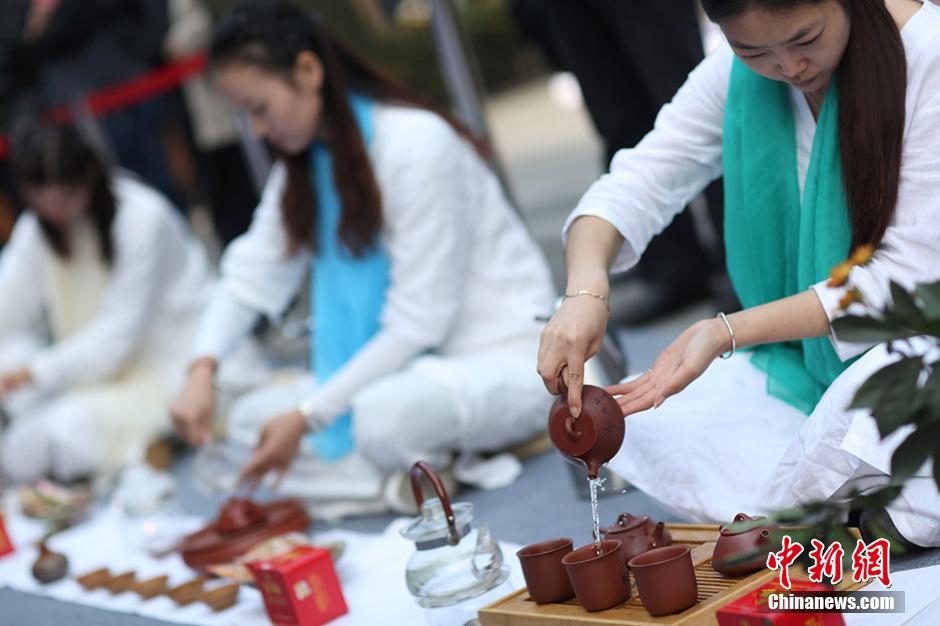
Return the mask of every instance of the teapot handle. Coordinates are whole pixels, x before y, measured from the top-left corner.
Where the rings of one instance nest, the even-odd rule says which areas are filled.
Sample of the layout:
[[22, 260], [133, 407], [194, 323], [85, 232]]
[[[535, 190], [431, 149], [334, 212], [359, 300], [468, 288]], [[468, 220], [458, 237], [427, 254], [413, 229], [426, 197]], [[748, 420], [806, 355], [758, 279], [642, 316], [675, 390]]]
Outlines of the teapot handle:
[[[576, 431], [574, 427], [578, 418], [570, 416], [566, 418], [564, 425], [566, 434], [573, 440], [577, 440], [581, 438], [581, 433]], [[564, 372], [568, 365], [564, 365], [559, 372], [559, 389], [562, 398], [567, 399], [568, 393], [568, 388], [564, 380]]]
[[460, 538], [456, 526], [455, 516], [452, 509], [448, 494], [436, 472], [430, 465], [422, 461], [418, 461], [412, 466], [410, 475], [412, 488], [418, 509], [422, 507], [424, 500], [420, 482], [422, 473], [427, 477], [442, 503], [448, 526], [451, 545], [458, 545]]

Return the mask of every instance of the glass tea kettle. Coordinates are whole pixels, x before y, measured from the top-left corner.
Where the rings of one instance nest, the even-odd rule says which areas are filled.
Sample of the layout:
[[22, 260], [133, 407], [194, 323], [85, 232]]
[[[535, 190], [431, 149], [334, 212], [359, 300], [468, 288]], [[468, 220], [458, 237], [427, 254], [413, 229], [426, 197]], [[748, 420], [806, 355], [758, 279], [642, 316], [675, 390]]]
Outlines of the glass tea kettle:
[[[459, 502], [451, 505], [448, 495], [434, 469], [425, 462], [416, 462], [411, 470], [411, 483], [420, 515], [401, 530], [401, 534], [415, 543], [416, 549], [406, 566], [406, 584], [421, 606], [427, 608], [447, 607], [477, 599], [505, 582], [509, 573], [499, 546], [486, 525], [482, 523], [478, 529], [472, 529], [473, 503]], [[438, 496], [424, 500], [421, 489], [421, 475], [425, 474]]]

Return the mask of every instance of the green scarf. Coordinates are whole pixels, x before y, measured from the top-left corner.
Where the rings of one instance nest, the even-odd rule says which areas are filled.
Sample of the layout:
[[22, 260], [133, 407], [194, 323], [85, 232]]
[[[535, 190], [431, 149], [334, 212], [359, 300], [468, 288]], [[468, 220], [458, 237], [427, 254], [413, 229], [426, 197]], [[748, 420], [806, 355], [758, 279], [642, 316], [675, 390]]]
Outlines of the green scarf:
[[[749, 308], [800, 293], [828, 276], [833, 266], [847, 259], [851, 241], [847, 200], [843, 183], [839, 142], [838, 93], [833, 80], [820, 112], [802, 202], [798, 182], [796, 134], [789, 86], [763, 77], [736, 59], [732, 70], [725, 114], [723, 141], [725, 200], [724, 238], [726, 243], [728, 272], [743, 307]], [[838, 358], [827, 336], [813, 339], [755, 347], [752, 362], [768, 374], [768, 393], [810, 414], [828, 387], [849, 366]]]

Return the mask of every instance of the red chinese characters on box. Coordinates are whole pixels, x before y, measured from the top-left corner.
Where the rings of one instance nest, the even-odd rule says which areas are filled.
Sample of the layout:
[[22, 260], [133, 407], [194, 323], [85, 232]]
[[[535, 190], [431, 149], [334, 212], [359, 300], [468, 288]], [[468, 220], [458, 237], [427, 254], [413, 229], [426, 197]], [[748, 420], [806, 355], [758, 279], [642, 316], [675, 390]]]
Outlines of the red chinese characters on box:
[[13, 552], [14, 548], [5, 527], [3, 515], [0, 513], [0, 558]]
[[794, 579], [790, 581], [791, 589], [787, 589], [775, 582], [766, 584], [750, 593], [730, 602], [719, 609], [717, 615], [719, 626], [845, 626], [841, 613], [836, 612], [817, 613], [781, 612], [771, 612], [768, 608], [768, 599], [771, 594], [786, 594], [790, 592], [821, 592], [832, 591], [829, 585]]
[[249, 566], [263, 597], [268, 615], [272, 622], [279, 626], [319, 626], [347, 613], [348, 609], [328, 550], [309, 546], [301, 546], [282, 556], [253, 562]]

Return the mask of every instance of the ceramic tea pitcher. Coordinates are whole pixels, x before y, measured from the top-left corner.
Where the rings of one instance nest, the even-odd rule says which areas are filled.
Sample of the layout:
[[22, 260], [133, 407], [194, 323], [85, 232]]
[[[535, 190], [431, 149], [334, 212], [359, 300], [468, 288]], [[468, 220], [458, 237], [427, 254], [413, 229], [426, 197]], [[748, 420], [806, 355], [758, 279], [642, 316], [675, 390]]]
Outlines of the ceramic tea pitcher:
[[[415, 550], [406, 567], [406, 584], [421, 606], [427, 608], [446, 607], [478, 597], [506, 581], [509, 572], [498, 543], [492, 536], [484, 523], [477, 529], [472, 529], [473, 503], [456, 503], [452, 505], [444, 487], [433, 468], [425, 462], [416, 462], [411, 470], [411, 484], [420, 515], [402, 530], [401, 534], [415, 543]], [[421, 476], [426, 476], [438, 497], [425, 499], [421, 489]]]
[[653, 548], [670, 545], [673, 541], [663, 522], [654, 522], [647, 515], [635, 516], [629, 513], [622, 513], [618, 518], [616, 523], [606, 528], [601, 531], [606, 539], [618, 539], [621, 543], [621, 549], [626, 561]]
[[570, 414], [567, 398], [567, 387], [561, 382], [561, 396], [555, 400], [549, 415], [548, 430], [552, 442], [560, 452], [586, 466], [589, 478], [597, 478], [601, 466], [610, 460], [619, 450], [624, 438], [625, 427], [623, 415], [619, 405], [613, 397], [602, 388], [585, 384], [582, 389], [582, 411], [577, 419]]

